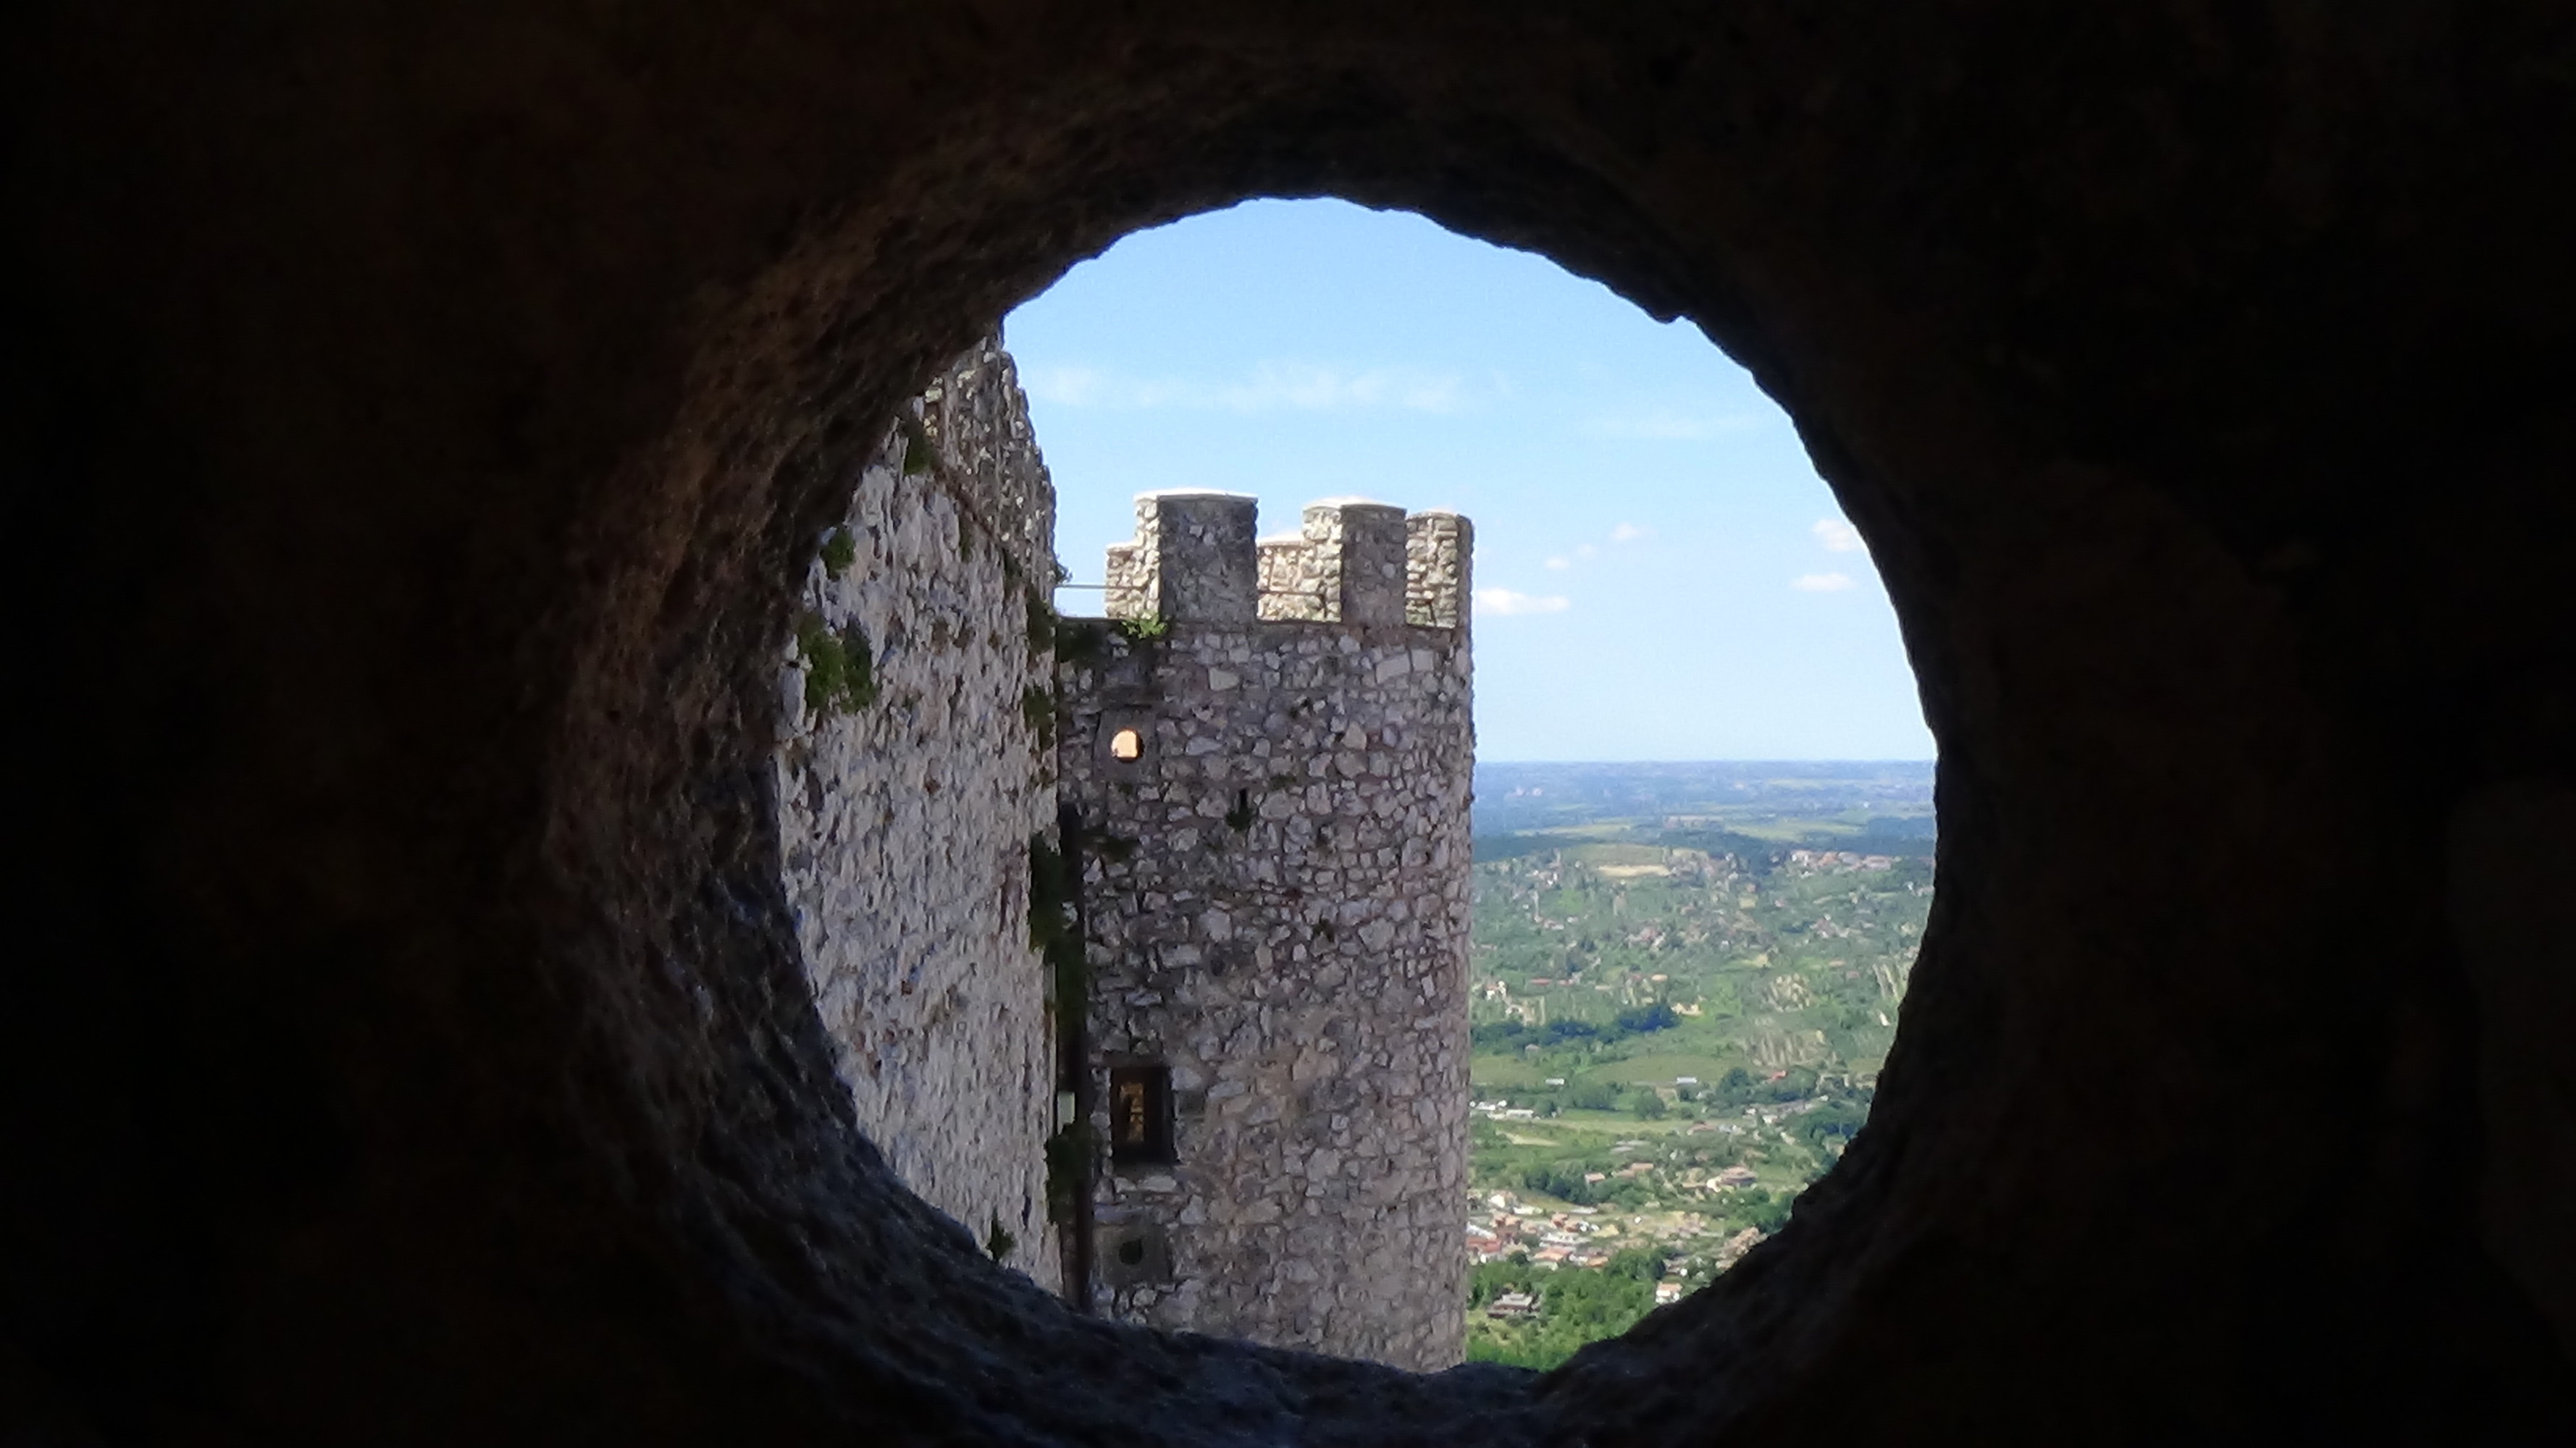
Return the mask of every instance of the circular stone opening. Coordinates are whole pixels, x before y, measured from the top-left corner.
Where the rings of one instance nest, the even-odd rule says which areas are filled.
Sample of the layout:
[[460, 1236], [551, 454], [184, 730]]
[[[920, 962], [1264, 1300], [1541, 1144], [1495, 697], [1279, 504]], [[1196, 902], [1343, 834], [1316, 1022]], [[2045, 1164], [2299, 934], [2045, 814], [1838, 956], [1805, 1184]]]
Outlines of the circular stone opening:
[[[33, 1210], [13, 1288], [12, 1394], [64, 1440], [1201, 1441], [2572, 1441], [2546, 1312], [2576, 1324], [2564, 1219], [2566, 972], [2541, 914], [2565, 850], [2566, 267], [2564, 43], [2541, 5], [2481, 7], [2477, 24], [2288, 7], [1665, 6], [1580, 25], [1560, 6], [747, 7], [462, 6], [427, 26], [391, 7], [58, 7], [23, 49], [12, 399], [30, 708], [26, 949], [13, 1181]], [[1595, 275], [1660, 316], [1692, 316], [1787, 403], [1890, 584], [1943, 746], [1941, 897], [1869, 1130], [1760, 1259], [1547, 1379], [1470, 1368], [1431, 1377], [1081, 1319], [992, 1262], [1026, 1239], [927, 1212], [860, 1137], [797, 945], [780, 869], [773, 751], [805, 567], [899, 407], [1009, 307], [1129, 230], [1258, 193], [1402, 204]], [[903, 671], [957, 638], [926, 617], [811, 630], [815, 700], [844, 721], [943, 712]], [[1054, 721], [1025, 687], [942, 729], [1008, 767]], [[1044, 913], [1037, 818], [954, 913]], [[989, 561], [1004, 540], [973, 529], [912, 541]], [[1039, 618], [978, 633], [995, 660]]]
[[1133, 762], [1140, 758], [1142, 751], [1141, 740], [1137, 730], [1130, 728], [1122, 728], [1115, 732], [1110, 741], [1109, 750], [1112, 758], [1124, 762]]

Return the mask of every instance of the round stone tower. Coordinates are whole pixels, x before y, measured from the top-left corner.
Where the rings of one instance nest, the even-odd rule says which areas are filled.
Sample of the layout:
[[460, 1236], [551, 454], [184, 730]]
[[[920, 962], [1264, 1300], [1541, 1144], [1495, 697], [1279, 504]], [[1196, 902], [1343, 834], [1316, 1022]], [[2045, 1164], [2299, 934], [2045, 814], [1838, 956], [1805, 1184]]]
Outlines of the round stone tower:
[[1256, 541], [1254, 499], [1214, 492], [1140, 497], [1138, 539], [1110, 549], [1107, 621], [1076, 625], [1059, 662], [1061, 791], [1076, 827], [1089, 979], [1083, 1032], [1096, 1160], [1091, 1184], [1090, 1277], [1101, 1309], [1130, 1320], [1432, 1369], [1458, 1361], [1463, 1329], [1472, 686], [1468, 602], [1471, 531], [1465, 518], [1345, 499], [1309, 506], [1298, 535]]

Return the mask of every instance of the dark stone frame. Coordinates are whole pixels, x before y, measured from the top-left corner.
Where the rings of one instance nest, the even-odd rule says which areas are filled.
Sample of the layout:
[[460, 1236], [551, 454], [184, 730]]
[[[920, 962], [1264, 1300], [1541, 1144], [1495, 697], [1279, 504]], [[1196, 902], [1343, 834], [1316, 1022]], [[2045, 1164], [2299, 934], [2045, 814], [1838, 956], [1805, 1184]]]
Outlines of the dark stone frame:
[[[9, 787], [25, 849], [8, 986], [8, 1426], [68, 1441], [459, 1442], [1703, 1442], [2568, 1440], [2576, 1307], [2567, 940], [2532, 903], [2569, 874], [2576, 553], [2576, 347], [2575, 34], [2540, 0], [2305, 7], [1529, 3], [729, 5], [198, 6], [37, 0], [0, 50], [11, 128], [0, 354], [22, 730]], [[1428, 1378], [1084, 1321], [1009, 1278], [894, 1183], [837, 1093], [784, 923], [765, 779], [788, 604], [852, 462], [933, 369], [1073, 262], [1135, 228], [1255, 195], [1345, 195], [1539, 252], [1709, 334], [1783, 402], [1888, 582], [1942, 750], [1940, 895], [1874, 1120], [1781, 1236], [1721, 1282], [1543, 1380], [1476, 1368]]]

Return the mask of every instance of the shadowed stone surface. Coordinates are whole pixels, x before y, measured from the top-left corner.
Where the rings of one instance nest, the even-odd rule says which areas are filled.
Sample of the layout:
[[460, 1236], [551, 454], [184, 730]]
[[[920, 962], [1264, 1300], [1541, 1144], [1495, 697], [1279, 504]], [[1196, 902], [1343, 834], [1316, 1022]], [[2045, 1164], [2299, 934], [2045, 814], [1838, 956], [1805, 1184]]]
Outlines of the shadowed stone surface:
[[[0, 371], [18, 731], [8, 790], [19, 839], [6, 1007], [7, 1426], [36, 1442], [1226, 1442], [2563, 1441], [2570, 1435], [2569, 934], [2531, 922], [2575, 866], [2563, 813], [2576, 694], [2570, 614], [2576, 28], [2559, 5], [1630, 4], [573, 4], [128, 4], [22, 6], [0, 51], [9, 127]], [[775, 846], [776, 665], [813, 546], [895, 409], [1007, 307], [1127, 230], [1248, 195], [1332, 192], [1553, 256], [1711, 334], [1786, 404], [1888, 580], [1943, 751], [1941, 890], [1873, 1122], [1784, 1232], [1718, 1285], [1544, 1380], [1473, 1369], [1432, 1378], [1074, 1320], [908, 1197], [858, 1135], [798, 966]]]
[[[1053, 494], [1009, 356], [989, 337], [945, 369], [920, 401], [905, 405], [920, 433], [898, 426], [856, 475], [836, 530], [847, 555], [817, 556], [803, 584], [796, 635], [782, 664], [776, 791], [785, 890], [807, 980], [858, 1127], [909, 1188], [1041, 1284], [1061, 1288], [1061, 1254], [1047, 1215], [1045, 1140], [1053, 1128], [1056, 1071], [1043, 957], [1032, 941], [1031, 839], [1054, 841], [1057, 817], [1052, 750], [1027, 702], [1051, 689], [1054, 659], [1043, 646], [1045, 600], [1054, 580]], [[828, 651], [835, 643], [866, 675], [834, 674]]]

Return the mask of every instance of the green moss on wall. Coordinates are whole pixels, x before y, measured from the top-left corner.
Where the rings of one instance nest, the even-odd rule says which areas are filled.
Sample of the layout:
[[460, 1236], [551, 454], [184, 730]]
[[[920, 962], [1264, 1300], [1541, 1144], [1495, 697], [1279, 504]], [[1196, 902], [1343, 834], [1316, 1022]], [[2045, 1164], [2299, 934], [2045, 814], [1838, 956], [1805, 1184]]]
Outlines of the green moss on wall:
[[821, 549], [821, 558], [828, 576], [837, 579], [844, 575], [855, 561], [856, 551], [855, 540], [847, 528], [835, 528], [826, 536]]
[[873, 649], [864, 631], [855, 621], [834, 633], [818, 613], [808, 611], [799, 617], [797, 628], [798, 651], [806, 670], [805, 700], [808, 707], [822, 714], [838, 709], [859, 710], [874, 704], [879, 692], [873, 672]]

